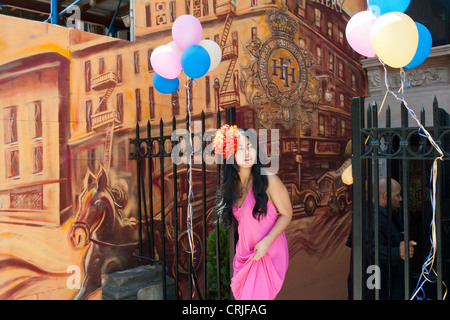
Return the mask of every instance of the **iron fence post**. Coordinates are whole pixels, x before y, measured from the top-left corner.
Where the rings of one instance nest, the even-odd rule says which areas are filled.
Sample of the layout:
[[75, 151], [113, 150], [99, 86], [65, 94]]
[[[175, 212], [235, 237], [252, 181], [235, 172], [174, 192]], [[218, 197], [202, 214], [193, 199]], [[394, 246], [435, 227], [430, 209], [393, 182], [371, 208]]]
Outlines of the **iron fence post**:
[[352, 219], [353, 237], [352, 242], [353, 262], [353, 299], [358, 300], [362, 300], [363, 276], [363, 243], [364, 211], [362, 198], [363, 182], [361, 178], [363, 173], [361, 159], [363, 144], [361, 137], [361, 119], [363, 119], [364, 99], [365, 98], [357, 97], [352, 99], [352, 134], [353, 138], [352, 143], [352, 172], [354, 185], [353, 186], [353, 214]]
[[401, 171], [402, 180], [401, 178], [402, 192], [403, 193], [402, 200], [403, 218], [404, 232], [404, 246], [405, 250], [404, 273], [404, 292], [405, 300], [409, 300], [410, 292], [410, 261], [409, 256], [410, 252], [409, 248], [410, 234], [410, 225], [409, 190], [408, 186], [410, 185], [409, 180], [409, 161], [407, 158], [407, 149], [408, 141], [407, 137], [408, 119], [408, 113], [406, 107], [402, 102], [401, 107], [401, 128], [402, 126], [401, 139], [400, 144], [403, 158], [401, 163], [402, 173]]

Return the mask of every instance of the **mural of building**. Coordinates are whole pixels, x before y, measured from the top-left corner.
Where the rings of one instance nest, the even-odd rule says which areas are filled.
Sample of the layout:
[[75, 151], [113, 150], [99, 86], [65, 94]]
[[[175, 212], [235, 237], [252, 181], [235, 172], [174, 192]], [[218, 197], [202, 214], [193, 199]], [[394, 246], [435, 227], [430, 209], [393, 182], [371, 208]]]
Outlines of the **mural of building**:
[[[124, 262], [122, 257], [131, 257], [136, 248], [136, 193], [134, 164], [129, 160], [130, 144], [137, 122], [144, 125], [149, 119], [155, 129], [161, 117], [168, 122], [174, 117], [183, 124], [189, 99], [194, 119], [205, 110], [208, 128], [215, 128], [215, 111], [235, 107], [238, 127], [280, 129], [280, 144], [269, 147], [272, 154], [280, 157], [279, 175], [291, 194], [295, 217], [287, 231], [291, 260], [286, 283], [279, 295], [279, 299], [346, 299], [349, 252], [344, 246], [351, 224], [351, 192], [341, 183], [340, 174], [347, 165], [351, 135], [351, 97], [366, 95], [365, 76], [357, 55], [345, 41], [345, 26], [352, 13], [362, 10], [364, 1], [274, 1], [270, 0], [228, 1], [154, 1], [136, 0], [135, 5], [135, 42], [86, 33], [82, 31], [4, 16], [0, 18], [1, 31], [17, 28], [17, 34], [0, 32], [0, 89], [2, 93], [0, 131], [5, 138], [0, 141], [4, 156], [0, 158], [0, 251], [0, 299], [100, 299], [99, 274], [131, 266], [137, 261]], [[154, 48], [171, 41], [171, 25], [182, 14], [194, 14], [202, 23], [204, 39], [212, 39], [221, 45], [223, 56], [220, 66], [186, 88], [184, 75], [180, 76], [180, 90], [170, 95], [159, 94], [153, 87], [150, 57]], [[87, 227], [80, 224], [83, 214], [93, 212], [94, 190], [103, 192], [115, 203], [113, 215], [124, 229], [112, 232], [113, 221], [93, 228], [97, 231], [91, 243], [85, 243]], [[81, 289], [68, 286], [71, 275], [70, 266], [80, 267], [82, 280]], [[120, 240], [130, 246], [113, 249], [118, 232], [129, 235]], [[154, 199], [159, 199], [159, 186], [154, 184]], [[170, 205], [173, 194], [166, 192], [166, 206]], [[155, 202], [156, 211], [161, 212], [160, 204]], [[108, 249], [101, 247], [100, 242], [109, 244]]]
[[[67, 128], [61, 127], [57, 123], [69, 123], [68, 110], [69, 83], [66, 77], [70, 63], [67, 58], [54, 52], [46, 52], [33, 55], [12, 61], [2, 66], [2, 85], [3, 134], [5, 138], [2, 142], [3, 155], [2, 160], [3, 174], [6, 179], [2, 179], [2, 209], [1, 220], [5, 222], [17, 222], [21, 223], [58, 226], [67, 217], [67, 213], [71, 211], [70, 186], [67, 173], [70, 166], [70, 161], [67, 147], [65, 143], [69, 133]], [[53, 168], [45, 171], [44, 168]]]
[[[2, 156], [0, 161], [2, 170], [1, 186], [0, 233], [0, 256], [2, 261], [0, 271], [0, 298], [5, 299], [30, 298], [49, 298], [65, 284], [67, 266], [77, 263], [77, 252], [72, 255], [64, 226], [73, 213], [73, 208], [70, 169], [71, 165], [70, 152], [67, 143], [70, 136], [70, 107], [69, 103], [70, 91], [70, 54], [68, 50], [69, 32], [62, 28], [36, 27], [36, 23], [17, 18], [2, 16], [0, 23], [4, 28], [0, 36], [2, 45], [0, 87], [2, 94], [1, 109], [2, 119], [0, 129], [5, 138], [1, 142]], [[9, 32], [11, 26], [28, 31], [20, 33]]]

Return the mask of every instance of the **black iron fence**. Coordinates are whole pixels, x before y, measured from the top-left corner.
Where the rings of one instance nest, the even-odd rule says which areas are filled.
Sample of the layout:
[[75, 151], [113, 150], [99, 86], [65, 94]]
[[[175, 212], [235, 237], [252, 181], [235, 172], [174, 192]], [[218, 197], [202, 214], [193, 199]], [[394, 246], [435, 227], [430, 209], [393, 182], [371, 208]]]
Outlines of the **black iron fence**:
[[[390, 107], [386, 107], [386, 126], [380, 126], [378, 122], [378, 107], [376, 103], [365, 105], [364, 98], [353, 98], [352, 107], [352, 122], [353, 156], [352, 160], [353, 182], [353, 222], [352, 235], [349, 239], [352, 247], [352, 276], [353, 283], [349, 282], [349, 289], [354, 299], [443, 299], [446, 294], [450, 270], [450, 161], [450, 129], [449, 114], [439, 107], [436, 97], [433, 102], [433, 125], [425, 128], [444, 152], [444, 157], [437, 161], [436, 188], [434, 193], [430, 183], [432, 163], [439, 155], [418, 126], [409, 126], [407, 107], [401, 104], [401, 126], [393, 128], [391, 122]], [[393, 206], [395, 183], [392, 178], [400, 184], [402, 201], [398, 210]], [[380, 196], [385, 190], [387, 197], [385, 207], [381, 206]], [[423, 108], [420, 114], [420, 122], [424, 127], [426, 114]], [[385, 184], [380, 190], [381, 177], [384, 177]], [[436, 199], [434, 209], [432, 205], [433, 195]], [[410, 241], [415, 241], [416, 245], [409, 246]], [[404, 250], [404, 261], [400, 255]]]
[[[130, 155], [132, 160], [136, 160], [137, 172], [136, 179], [139, 204], [138, 208], [140, 245], [138, 258], [154, 263], [160, 263], [166, 272], [161, 279], [164, 299], [172, 298], [167, 289], [172, 285], [167, 281], [173, 279], [174, 299], [221, 299], [229, 297], [229, 279], [223, 280], [225, 270], [229, 270], [229, 248], [219, 245], [224, 240], [219, 238], [225, 232], [217, 226], [211, 224], [211, 214], [214, 206], [216, 188], [220, 178], [221, 164], [208, 165], [203, 157], [207, 142], [204, 138], [206, 127], [217, 128], [221, 127], [223, 113], [219, 112], [205, 116], [204, 112], [189, 119], [188, 114], [185, 120], [173, 117], [171, 123], [165, 123], [161, 118], [158, 126], [152, 126], [149, 120], [145, 129], [136, 124], [136, 139], [129, 139], [135, 150]], [[171, 159], [173, 150], [182, 151], [187, 149], [193, 150], [192, 156], [201, 159], [200, 163], [194, 161], [190, 167], [185, 163], [178, 164]], [[189, 194], [188, 178], [192, 180], [193, 191], [191, 201], [193, 210], [192, 221], [188, 226], [188, 200]], [[186, 138], [172, 139], [172, 133], [183, 128], [190, 134], [194, 145]], [[234, 124], [234, 108], [230, 108], [226, 115], [226, 123]], [[190, 229], [194, 246], [193, 251], [190, 247], [187, 230]], [[191, 130], [195, 123], [201, 125], [201, 130]]]

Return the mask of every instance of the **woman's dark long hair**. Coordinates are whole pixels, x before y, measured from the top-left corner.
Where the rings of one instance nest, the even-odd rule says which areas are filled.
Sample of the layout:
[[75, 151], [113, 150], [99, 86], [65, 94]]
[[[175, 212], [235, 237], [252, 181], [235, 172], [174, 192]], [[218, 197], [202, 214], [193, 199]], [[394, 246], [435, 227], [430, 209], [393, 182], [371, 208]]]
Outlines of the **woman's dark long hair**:
[[[238, 197], [235, 189], [239, 178], [239, 166], [237, 165], [233, 154], [223, 165], [223, 169], [220, 183], [217, 189], [216, 196], [216, 205], [214, 211], [215, 222], [220, 224], [227, 229], [235, 220], [232, 209], [235, 201]], [[253, 217], [259, 221], [263, 217], [267, 214], [267, 206], [268, 198], [266, 191], [268, 184], [268, 180], [266, 175], [261, 175], [262, 162], [259, 157], [259, 151], [257, 146], [253, 146], [257, 151], [256, 161], [252, 167], [251, 174], [253, 178], [252, 187], [253, 194], [256, 201], [253, 211]], [[240, 128], [250, 139], [250, 141], [257, 141], [256, 135], [252, 131], [245, 128]]]

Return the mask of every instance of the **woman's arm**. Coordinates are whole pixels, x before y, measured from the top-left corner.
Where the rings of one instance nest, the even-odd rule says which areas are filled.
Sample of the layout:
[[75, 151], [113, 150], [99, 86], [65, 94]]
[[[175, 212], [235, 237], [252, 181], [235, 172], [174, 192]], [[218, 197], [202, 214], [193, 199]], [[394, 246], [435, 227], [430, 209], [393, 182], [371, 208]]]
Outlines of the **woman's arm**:
[[258, 260], [263, 257], [266, 253], [270, 245], [275, 239], [279, 235], [283, 232], [290, 222], [292, 218], [292, 207], [288, 192], [286, 188], [280, 179], [276, 175], [268, 176], [269, 183], [266, 192], [269, 196], [269, 200], [274, 204], [278, 211], [280, 215], [277, 221], [267, 235], [255, 246], [254, 250], [256, 253], [252, 260]]

